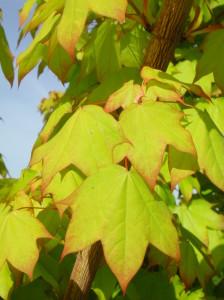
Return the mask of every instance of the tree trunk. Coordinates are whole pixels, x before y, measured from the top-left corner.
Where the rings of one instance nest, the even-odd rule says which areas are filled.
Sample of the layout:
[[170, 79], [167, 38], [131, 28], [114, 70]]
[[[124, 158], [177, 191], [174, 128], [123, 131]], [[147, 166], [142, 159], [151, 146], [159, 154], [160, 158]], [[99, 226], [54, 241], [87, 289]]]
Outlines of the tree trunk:
[[[185, 22], [193, 2], [193, 0], [165, 0], [160, 14], [152, 32], [152, 38], [150, 41], [145, 58], [145, 63], [143, 64], [158, 69], [165, 71], [174, 53], [175, 48], [180, 39], [184, 29]], [[100, 242], [98, 242], [78, 253], [77, 258], [72, 273], [70, 283], [65, 296], [64, 300], [86, 300], [91, 287], [91, 284], [94, 278], [102, 257], [102, 247]]]
[[161, 12], [154, 28], [152, 32], [152, 38], [149, 43], [145, 58], [145, 64], [153, 68], [158, 69], [165, 71], [174, 53], [176, 46], [179, 41], [181, 37], [183, 32], [186, 19], [189, 13], [191, 7], [193, 3], [193, 0], [164, 0], [164, 4]]

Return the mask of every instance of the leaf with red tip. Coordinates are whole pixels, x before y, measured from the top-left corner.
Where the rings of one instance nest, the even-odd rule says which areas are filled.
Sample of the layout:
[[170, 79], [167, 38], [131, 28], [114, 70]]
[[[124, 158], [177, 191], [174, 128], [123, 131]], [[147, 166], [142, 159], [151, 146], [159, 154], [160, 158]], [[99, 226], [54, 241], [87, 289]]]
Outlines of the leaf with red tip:
[[27, 0], [22, 8], [21, 10], [20, 8], [19, 17], [19, 22], [21, 28], [23, 25], [26, 21], [32, 9], [36, 2], [36, 0]]
[[70, 55], [74, 60], [75, 51], [76, 44], [80, 37], [83, 31], [88, 15], [90, 11], [94, 12], [100, 15], [116, 19], [121, 22], [123, 22], [125, 18], [125, 13], [127, 5], [127, 0], [106, 1], [104, 0], [67, 0], [65, 3], [64, 11], [60, 22], [58, 28], [58, 41], [62, 46]]
[[207, 99], [211, 99], [203, 90], [199, 85], [193, 84], [185, 83], [176, 79], [176, 78], [171, 75], [166, 73], [159, 70], [148, 67], [144, 67], [141, 71], [141, 76], [146, 84], [147, 84], [148, 90], [146, 94], [153, 96], [163, 101], [171, 101], [184, 102], [182, 97], [186, 91], [188, 91], [200, 97], [203, 97]]
[[33, 270], [39, 256], [39, 251], [37, 245], [37, 240], [41, 238], [51, 238], [51, 236], [40, 222], [35, 218], [31, 214], [31, 213], [24, 209], [10, 211], [9, 207], [4, 206], [6, 205], [0, 205], [0, 239], [1, 243], [0, 260], [0, 268], [7, 261], [19, 270], [29, 275], [30, 279], [32, 276]]
[[108, 100], [105, 106], [105, 111], [110, 112], [111, 112], [121, 107], [124, 108], [128, 107], [130, 104], [134, 103], [138, 103], [138, 101], [144, 93], [140, 85], [136, 84], [134, 84], [133, 80], [126, 82], [122, 87], [111, 95]]
[[30, 163], [33, 165], [43, 160], [43, 186], [46, 187], [49, 183], [54, 175], [58, 172], [72, 164], [82, 171], [86, 175], [90, 175], [95, 172], [101, 167], [103, 167], [113, 163], [113, 150], [117, 144], [121, 144], [123, 142], [123, 138], [120, 133], [118, 124], [112, 116], [104, 112], [100, 106], [88, 105], [80, 108], [71, 116], [56, 135], [46, 143], [35, 149]]
[[147, 181], [152, 189], [154, 188], [160, 170], [167, 145], [171, 145], [180, 151], [192, 154], [194, 155], [195, 149], [189, 132], [181, 126], [180, 122], [183, 116], [181, 112], [173, 108], [169, 104], [158, 102], [146, 102], [140, 105], [134, 104], [124, 111], [122, 113], [119, 121], [125, 137], [130, 144], [129, 150], [126, 155], [137, 170]]
[[63, 250], [63, 256], [67, 254], [81, 250], [95, 242], [101, 240], [106, 261], [119, 281], [124, 293], [128, 284], [140, 267], [143, 261], [146, 249], [149, 243], [153, 245], [169, 256], [177, 260], [179, 259], [179, 250], [177, 234], [176, 230], [171, 220], [171, 215], [164, 202], [155, 200], [147, 185], [135, 170], [128, 171], [122, 167], [117, 165], [113, 165], [102, 169], [87, 179], [74, 194], [69, 197], [73, 200], [73, 216], [66, 235], [64, 252]]

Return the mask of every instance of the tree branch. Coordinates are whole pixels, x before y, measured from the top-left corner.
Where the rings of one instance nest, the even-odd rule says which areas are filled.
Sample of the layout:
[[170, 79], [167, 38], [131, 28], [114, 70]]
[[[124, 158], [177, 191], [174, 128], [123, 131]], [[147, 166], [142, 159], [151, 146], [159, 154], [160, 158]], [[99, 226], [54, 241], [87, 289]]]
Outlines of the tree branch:
[[[184, 25], [192, 4], [193, 0], [164, 0], [164, 4], [159, 17], [152, 32], [153, 36], [150, 42], [145, 58], [145, 65], [147, 65], [157, 69], [166, 70], [169, 62], [174, 52], [176, 46], [180, 39], [184, 29]], [[89, 291], [102, 257], [102, 247], [100, 242], [98, 242], [79, 253], [78, 254], [72, 273], [70, 283], [66, 294], [64, 300], [83, 300], [87, 299]]]
[[87, 300], [88, 294], [90, 290], [92, 282], [94, 278], [99, 265], [103, 257], [103, 253], [101, 244], [102, 243], [98, 242], [78, 253], [74, 267], [70, 278], [70, 282], [65, 295], [64, 300]]

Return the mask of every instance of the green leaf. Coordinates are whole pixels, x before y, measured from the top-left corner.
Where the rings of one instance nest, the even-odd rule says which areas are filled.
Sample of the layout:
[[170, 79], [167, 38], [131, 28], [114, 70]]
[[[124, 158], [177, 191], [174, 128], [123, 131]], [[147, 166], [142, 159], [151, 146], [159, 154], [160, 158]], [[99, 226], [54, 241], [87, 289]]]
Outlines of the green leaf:
[[119, 20], [120, 22], [124, 21], [127, 2], [126, 0], [121, 0], [106, 2], [103, 0], [76, 0], [75, 2], [72, 0], [66, 0], [65, 5], [62, 17], [58, 27], [58, 41], [70, 55], [74, 59], [74, 53], [75, 47], [84, 29], [86, 20], [90, 10], [100, 15], [113, 18]]
[[38, 259], [39, 253], [36, 242], [37, 242], [37, 239], [44, 238], [49, 238], [51, 237], [42, 224], [36, 219], [31, 215], [31, 213], [24, 209], [10, 211], [8, 207], [1, 205], [0, 208], [0, 238], [1, 242], [0, 263], [0, 268], [7, 261], [19, 270], [29, 275], [29, 277], [32, 277], [33, 270], [36, 263]]
[[69, 197], [74, 200], [73, 211], [73, 216], [66, 235], [65, 244], [63, 255], [80, 250], [97, 241], [101, 240], [103, 246], [105, 258], [108, 264], [118, 279], [124, 292], [129, 282], [141, 266], [149, 242], [166, 254], [176, 259], [180, 258], [176, 230], [172, 223], [170, 213], [164, 202], [155, 200], [146, 184], [143, 180], [134, 170], [128, 171], [120, 166], [114, 165], [103, 169], [88, 178], [74, 194]]
[[50, 70], [60, 79], [62, 83], [64, 83], [68, 81], [69, 73], [71, 69], [72, 63], [72, 61], [69, 55], [59, 43], [58, 44], [57, 38], [57, 34], [55, 31], [51, 36], [48, 46], [48, 51], [46, 55], [45, 56], [45, 60]]
[[182, 241], [180, 245], [181, 257], [181, 261], [180, 259], [179, 266], [180, 276], [183, 281], [184, 281], [185, 285], [187, 288], [191, 287], [197, 276], [198, 264], [197, 258], [196, 258], [194, 250], [190, 243], [186, 241]]
[[113, 163], [113, 150], [116, 145], [122, 143], [123, 139], [120, 134], [118, 124], [113, 117], [103, 111], [103, 109], [99, 107], [90, 105], [79, 108], [68, 120], [58, 133], [46, 143], [35, 149], [31, 161], [31, 165], [35, 164], [42, 160], [43, 160], [43, 186], [46, 187], [56, 173], [72, 164], [81, 170], [86, 176], [94, 173], [101, 167], [106, 166]]
[[143, 64], [146, 49], [148, 45], [150, 36], [148, 32], [144, 29], [144, 27], [137, 24], [134, 27], [132, 22], [129, 30], [125, 35], [123, 31], [123, 35], [121, 38], [121, 64], [127, 67], [133, 67], [140, 68], [144, 63]]
[[122, 113], [119, 121], [125, 137], [130, 143], [129, 151], [126, 154], [129, 159], [138, 172], [147, 180], [151, 188], [154, 188], [163, 160], [165, 150], [167, 145], [172, 145], [180, 151], [194, 154], [195, 152], [191, 137], [188, 131], [181, 126], [180, 121], [184, 115], [181, 112], [173, 108], [168, 104], [157, 102], [146, 102], [140, 105], [134, 104], [124, 111]]
[[[131, 284], [130, 287], [134, 286], [135, 287], [135, 291], [139, 296], [138, 300], [164, 300], [164, 299], [168, 300], [172, 300], [177, 299], [175, 296], [175, 292], [172, 283], [169, 282], [169, 278], [165, 272], [148, 272], [145, 270], [141, 270]], [[136, 300], [136, 296], [128, 289], [127, 291], [128, 299], [132, 300]]]
[[55, 297], [51, 289], [50, 285], [40, 278], [35, 280], [30, 283], [25, 285], [21, 285], [19, 288], [14, 291], [11, 297], [11, 300], [30, 300], [31, 294], [32, 296], [32, 300], [55, 300]]
[[62, 215], [65, 210], [69, 205], [68, 201], [62, 201], [66, 198], [79, 187], [83, 180], [84, 176], [77, 170], [73, 169], [66, 172], [66, 174], [62, 175], [61, 173], [57, 173], [53, 178], [49, 185], [48, 186], [45, 191], [46, 194], [51, 194], [53, 198], [55, 206], [56, 206], [60, 213]]
[[91, 288], [95, 293], [98, 296], [99, 300], [110, 300], [117, 283], [116, 279], [110, 270], [107, 266], [102, 266], [97, 272], [95, 277]]
[[33, 280], [37, 279], [37, 278], [41, 277], [53, 287], [58, 291], [59, 289], [59, 282], [58, 284], [59, 276], [59, 262], [46, 253], [42, 253], [41, 252], [40, 257], [34, 270]]
[[169, 149], [168, 155], [169, 163], [169, 167], [171, 179], [171, 189], [173, 190], [177, 184], [189, 176], [195, 173], [199, 168], [196, 155], [194, 157], [192, 154], [188, 153], [181, 152], [175, 149], [174, 147], [170, 146]]
[[0, 177], [1, 177], [5, 178], [8, 174], [8, 171], [6, 166], [4, 162], [2, 154], [0, 152]]
[[62, 119], [63, 118], [68, 114], [72, 112], [72, 105], [69, 101], [58, 106], [50, 115], [50, 116], [41, 132], [40, 131], [39, 137], [39, 141], [38, 139], [37, 145], [47, 142], [54, 130]]
[[[20, 74], [19, 81], [19, 83], [26, 74], [26, 72], [29, 72], [35, 65], [35, 63], [38, 63], [43, 54], [43, 47], [39, 46], [41, 42], [42, 44], [47, 39], [50, 33], [56, 24], [59, 18], [59, 15], [55, 15], [55, 13], [53, 13], [43, 24], [43, 25], [36, 35], [34, 39], [27, 49], [20, 54], [17, 59], [17, 65], [19, 65], [20, 66], [23, 62], [22, 69], [21, 71], [20, 69]], [[32, 56], [33, 52], [36, 54], [33, 58]], [[28, 62], [30, 58], [32, 58], [32, 62]]]
[[[37, 31], [38, 27], [42, 24], [53, 14], [61, 13], [61, 10], [62, 12], [64, 6], [65, 0], [61, 0], [45, 1], [40, 0], [40, 3], [38, 3], [33, 15], [31, 19], [24, 27], [21, 31], [19, 36], [18, 43], [19, 44], [23, 37], [29, 32], [32, 34], [33, 32]], [[38, 2], [38, 0], [34, 1]]]
[[223, 119], [224, 113], [224, 98], [218, 98], [216, 99], [212, 99], [212, 102], [206, 105], [206, 109], [209, 114], [210, 117], [222, 134], [224, 134], [224, 117]]
[[224, 230], [224, 216], [215, 212], [212, 208], [212, 205], [208, 202], [202, 199], [194, 199], [187, 207], [184, 203], [176, 208], [176, 212], [180, 219], [180, 221], [183, 227], [197, 237], [200, 241], [206, 245], [208, 245], [208, 228], [220, 230]]
[[193, 189], [195, 189], [199, 194], [200, 190], [200, 185], [196, 177], [189, 176], [180, 182], [179, 187], [181, 192], [183, 196], [185, 201], [188, 202], [191, 200], [193, 192]]
[[224, 61], [222, 53], [223, 53], [224, 49], [224, 30], [220, 29], [212, 32], [207, 35], [204, 42], [203, 47], [204, 52], [201, 58], [198, 63], [197, 67], [196, 80], [197, 80], [207, 74], [212, 73], [214, 74], [215, 81], [222, 91], [224, 91]]
[[8, 264], [5, 262], [0, 268], [0, 297], [4, 299], [8, 299], [8, 296], [14, 284], [13, 276], [12, 273], [9, 268]]
[[18, 73], [18, 78], [19, 82], [32, 70], [33, 70], [40, 61], [44, 56], [46, 51], [46, 46], [42, 44], [37, 44], [35, 48], [31, 51], [24, 57], [19, 64]]
[[198, 159], [198, 163], [201, 171], [218, 187], [222, 190], [224, 190], [224, 155], [223, 157], [224, 149], [224, 140], [223, 136], [212, 121], [207, 112], [203, 112], [195, 109], [190, 109], [185, 111], [188, 117], [189, 124], [187, 128], [191, 133], [197, 151]]
[[182, 97], [186, 91], [188, 91], [200, 97], [204, 97], [205, 98], [210, 99], [208, 95], [207, 95], [199, 85], [186, 83], [178, 80], [174, 77], [167, 73], [163, 72], [159, 70], [148, 67], [144, 67], [141, 71], [141, 76], [147, 85], [148, 89], [147, 93], [148, 97], [152, 97], [160, 99], [163, 101], [171, 101], [184, 102]]
[[[119, 44], [117, 40], [116, 33], [116, 24], [110, 21], [104, 21], [97, 30], [97, 34], [94, 40], [94, 44], [93, 48], [95, 53], [96, 65], [97, 79], [101, 82], [107, 78], [111, 78], [111, 74], [119, 71], [120, 67], [119, 48]], [[108, 53], [110, 54], [110, 58], [108, 60]]]
[[0, 50], [1, 48], [0, 55], [0, 64], [3, 72], [5, 76], [11, 85], [13, 84], [14, 77], [13, 58], [13, 57], [9, 48], [9, 45], [5, 35], [4, 29], [0, 23]]
[[[117, 90], [121, 88], [123, 84], [130, 80], [134, 80], [134, 82], [140, 83], [141, 81], [138, 70], [134, 68], [122, 68], [117, 72], [113, 74], [111, 74], [111, 78], [109, 78], [105, 80], [92, 91], [88, 96], [87, 102], [85, 103], [104, 103], [110, 96], [113, 93]], [[113, 80], [110, 79], [113, 78]]]

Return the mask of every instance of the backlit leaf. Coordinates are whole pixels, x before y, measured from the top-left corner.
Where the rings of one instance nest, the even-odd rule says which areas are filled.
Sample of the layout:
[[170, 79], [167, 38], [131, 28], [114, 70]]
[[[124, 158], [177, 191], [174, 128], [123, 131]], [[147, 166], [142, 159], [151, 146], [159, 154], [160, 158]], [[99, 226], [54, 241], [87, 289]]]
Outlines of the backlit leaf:
[[119, 90], [118, 90], [111, 95], [108, 100], [105, 106], [105, 111], [110, 112], [114, 111], [120, 107], [125, 108], [129, 106], [130, 104], [134, 103], [138, 103], [139, 98], [143, 95], [143, 91], [140, 85], [134, 84], [133, 80], [126, 82]]
[[195, 109], [190, 109], [185, 112], [187, 113], [189, 124], [187, 128], [191, 133], [197, 151], [198, 159], [198, 163], [201, 171], [206, 174], [211, 181], [217, 186], [224, 191], [224, 155], [223, 157], [224, 149], [224, 138], [222, 134], [218, 131], [216, 126], [212, 121], [207, 112], [203, 112]]
[[109, 1], [101, 0], [67, 0], [65, 3], [64, 11], [60, 22], [58, 28], [58, 39], [60, 43], [66, 50], [73, 59], [74, 57], [74, 51], [76, 44], [80, 37], [84, 29], [85, 23], [90, 10], [100, 15], [113, 18], [119, 20], [120, 22], [124, 21], [127, 2], [126, 0]]
[[120, 117], [120, 123], [125, 137], [130, 143], [129, 151], [127, 152], [127, 156], [133, 165], [147, 181], [152, 189], [154, 187], [160, 170], [167, 145], [172, 145], [180, 151], [194, 154], [195, 151], [191, 137], [188, 131], [181, 126], [180, 121], [184, 115], [181, 112], [173, 108], [168, 104], [156, 102], [150, 103], [149, 101], [142, 104], [134, 104], [123, 112]]
[[3, 299], [8, 299], [8, 296], [14, 284], [13, 275], [6, 261], [0, 268], [0, 297]]
[[43, 159], [43, 185], [46, 187], [54, 175], [61, 170], [72, 164], [81, 170], [85, 175], [89, 175], [95, 172], [101, 167], [106, 166], [113, 163], [113, 150], [116, 145], [122, 143], [123, 139], [120, 134], [118, 124], [113, 117], [103, 111], [103, 109], [99, 107], [90, 105], [79, 108], [67, 121], [58, 133], [46, 143], [35, 149], [31, 161], [32, 165], [37, 163]]
[[218, 229], [223, 230], [224, 228], [224, 216], [217, 213], [212, 209], [212, 205], [208, 202], [202, 199], [194, 199], [187, 207], [184, 203], [176, 208], [176, 212], [180, 219], [182, 226], [198, 238], [200, 241], [206, 245], [208, 245], [208, 228], [214, 229]]
[[168, 255], [179, 260], [179, 251], [177, 237], [177, 233], [172, 223], [170, 213], [164, 202], [155, 200], [146, 184], [140, 176], [134, 170], [128, 171], [120, 166], [114, 165], [103, 169], [88, 178], [74, 194], [69, 197], [74, 200], [73, 211], [73, 217], [67, 232], [63, 255], [73, 252], [78, 251], [99, 240], [102, 242], [105, 257], [107, 262], [119, 281], [124, 292], [128, 284], [131, 279], [140, 267], [142, 263], [147, 246], [150, 243]]
[[196, 80], [197, 80], [203, 76], [210, 73], [213, 73], [214, 75], [215, 80], [218, 86], [224, 91], [224, 61], [222, 53], [223, 53], [224, 49], [224, 30], [222, 29], [221, 29], [216, 31], [212, 32], [207, 35], [203, 45], [203, 48], [204, 52], [201, 58], [198, 63], [197, 67]]
[[23, 209], [10, 211], [8, 207], [1, 205], [0, 208], [0, 238], [1, 242], [0, 263], [0, 268], [7, 261], [19, 270], [29, 275], [29, 277], [32, 277], [33, 270], [36, 263], [38, 259], [39, 251], [37, 245], [37, 239], [44, 238], [50, 238], [51, 236], [40, 222], [31, 215], [28, 211]]

